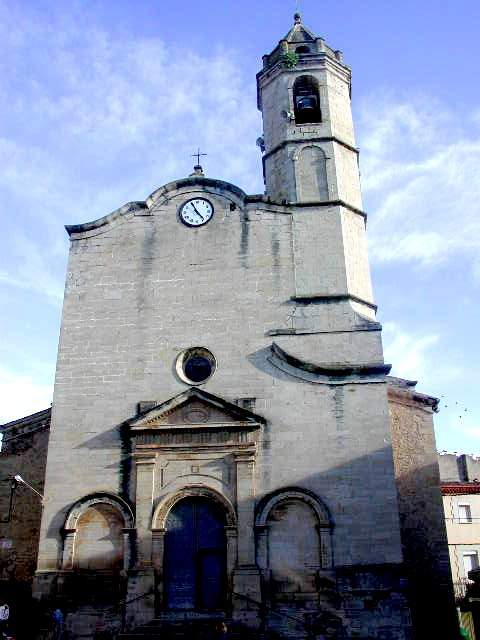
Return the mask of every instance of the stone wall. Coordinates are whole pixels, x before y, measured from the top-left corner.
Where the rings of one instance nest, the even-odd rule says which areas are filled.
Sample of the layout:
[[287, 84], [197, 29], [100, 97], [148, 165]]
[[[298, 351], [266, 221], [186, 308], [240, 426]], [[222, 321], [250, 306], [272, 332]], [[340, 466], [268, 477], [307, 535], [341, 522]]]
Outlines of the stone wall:
[[[361, 566], [368, 589], [389, 593], [384, 605], [390, 612], [393, 637], [405, 638], [404, 605], [400, 592], [402, 555], [387, 403], [379, 325], [357, 314], [348, 300], [293, 303], [296, 277], [302, 276], [307, 294], [323, 279], [314, 256], [331, 252], [330, 269], [345, 272], [342, 240], [333, 247], [318, 233], [325, 215], [292, 210], [263, 202], [249, 202], [234, 186], [202, 178], [168, 184], [150, 197], [145, 206], [135, 205], [98, 223], [73, 229], [58, 360], [46, 484], [47, 497], [43, 517], [38, 569], [38, 594], [45, 593], [67, 555], [61, 533], [73, 504], [83, 496], [106, 492], [137, 506], [137, 558], [144, 558], [142, 583], [135, 589], [147, 592], [148, 559], [158, 541], [152, 540], [151, 519], [155, 506], [185, 487], [199, 484], [231, 498], [238, 513], [238, 565], [255, 564], [253, 509], [265, 496], [294, 487], [312, 493], [328, 507], [334, 527], [332, 545], [336, 569], [349, 568], [349, 578], [342, 583], [343, 623], [367, 632], [377, 627], [372, 610], [357, 611], [365, 596], [359, 597], [352, 567]], [[211, 349], [217, 361], [217, 371], [201, 388], [230, 403], [248, 399], [249, 406], [264, 422], [250, 460], [217, 451], [215, 461], [205, 447], [151, 453], [144, 463], [132, 457], [122, 426], [137, 415], [138, 402], [165, 403], [189, 387], [174, 374], [177, 354], [194, 345]], [[178, 220], [179, 207], [191, 197], [208, 197], [216, 210], [210, 223], [197, 229], [188, 228]], [[306, 370], [274, 358], [272, 340], [286, 353], [307, 366]], [[309, 217], [312, 233], [294, 241], [293, 226], [305, 216]], [[304, 317], [302, 327], [292, 332], [292, 314]], [[246, 589], [250, 574], [233, 584]], [[73, 451], [66, 474], [65, 451]], [[333, 367], [331, 376], [322, 373], [322, 366]]]
[[441, 482], [467, 482], [480, 481], [480, 458], [469, 454], [443, 453], [438, 454], [438, 461], [440, 472]]
[[388, 396], [396, 481], [398, 494], [403, 552], [409, 575], [409, 590], [415, 638], [457, 638], [458, 626], [455, 614], [453, 590], [449, 562], [449, 558], [433, 425], [433, 414], [437, 406], [437, 399], [415, 392], [415, 383], [390, 377]]
[[30, 583], [33, 577], [36, 566], [42, 505], [39, 497], [23, 484], [17, 484], [14, 490], [11, 517], [8, 522], [11, 482], [11, 478], [18, 474], [42, 494], [43, 490], [49, 437], [50, 409], [3, 425], [0, 429], [3, 434], [2, 450], [0, 456], [0, 580]]

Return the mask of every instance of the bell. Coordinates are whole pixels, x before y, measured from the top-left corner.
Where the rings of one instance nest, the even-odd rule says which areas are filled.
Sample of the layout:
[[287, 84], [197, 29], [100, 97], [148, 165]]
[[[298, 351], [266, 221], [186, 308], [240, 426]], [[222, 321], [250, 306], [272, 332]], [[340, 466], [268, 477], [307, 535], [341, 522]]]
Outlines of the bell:
[[312, 111], [317, 110], [317, 99], [315, 95], [307, 95], [303, 96], [297, 96], [297, 108], [299, 112]]

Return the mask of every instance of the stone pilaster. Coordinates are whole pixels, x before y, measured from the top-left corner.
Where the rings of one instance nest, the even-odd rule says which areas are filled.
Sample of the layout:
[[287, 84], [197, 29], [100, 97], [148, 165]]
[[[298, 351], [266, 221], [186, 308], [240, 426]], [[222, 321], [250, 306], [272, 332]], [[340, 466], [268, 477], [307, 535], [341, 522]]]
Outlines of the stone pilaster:
[[237, 480], [238, 545], [238, 560], [233, 579], [233, 614], [235, 618], [251, 626], [258, 626], [260, 618], [261, 598], [260, 573], [255, 561], [254, 513], [255, 505], [255, 479], [254, 475], [255, 463], [255, 449], [236, 454]]
[[318, 526], [318, 532], [320, 540], [320, 554], [321, 568], [324, 570], [329, 570], [333, 568], [333, 556], [331, 536], [331, 526]]
[[152, 529], [152, 562], [155, 574], [156, 590], [156, 604], [158, 609], [162, 608], [163, 604], [164, 596], [163, 567], [164, 557], [164, 550], [166, 529]]
[[152, 555], [152, 530], [151, 525], [154, 483], [154, 468], [155, 458], [149, 455], [144, 457], [136, 456], [136, 518], [137, 552], [135, 569], [128, 571], [128, 584], [126, 614], [126, 620], [127, 628], [150, 621], [155, 615], [155, 574]]
[[136, 458], [136, 516], [137, 538], [137, 568], [152, 567], [152, 531], [151, 526], [154, 484], [154, 467], [155, 461], [154, 457], [149, 456]]
[[133, 559], [132, 556], [132, 550], [134, 542], [135, 536], [135, 529], [127, 528], [122, 530], [123, 540], [123, 568], [127, 571], [131, 568]]
[[74, 544], [76, 532], [76, 529], [64, 529], [63, 533], [64, 535], [63, 544], [62, 563], [61, 570], [68, 570], [73, 569], [73, 560]]
[[255, 456], [253, 450], [235, 454], [236, 461], [237, 489], [238, 536], [238, 566], [247, 566], [255, 564], [254, 514], [255, 502], [255, 483], [254, 474]]

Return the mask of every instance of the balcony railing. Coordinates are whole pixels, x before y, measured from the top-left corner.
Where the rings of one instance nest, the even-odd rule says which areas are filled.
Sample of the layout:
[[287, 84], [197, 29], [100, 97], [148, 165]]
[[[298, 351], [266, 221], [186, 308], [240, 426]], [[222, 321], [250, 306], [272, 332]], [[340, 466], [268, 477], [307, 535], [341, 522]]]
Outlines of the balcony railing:
[[473, 581], [467, 578], [462, 578], [454, 583], [454, 592], [456, 601], [461, 600], [466, 597], [469, 590], [474, 583]]

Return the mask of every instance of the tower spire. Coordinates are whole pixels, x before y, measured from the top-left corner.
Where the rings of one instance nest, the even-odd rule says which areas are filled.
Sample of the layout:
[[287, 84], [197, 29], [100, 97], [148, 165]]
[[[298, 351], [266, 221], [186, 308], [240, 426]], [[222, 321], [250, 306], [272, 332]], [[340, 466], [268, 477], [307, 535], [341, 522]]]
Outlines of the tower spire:
[[294, 24], [301, 24], [301, 19], [300, 4], [300, 0], [295, 0], [295, 7], [294, 20]]

